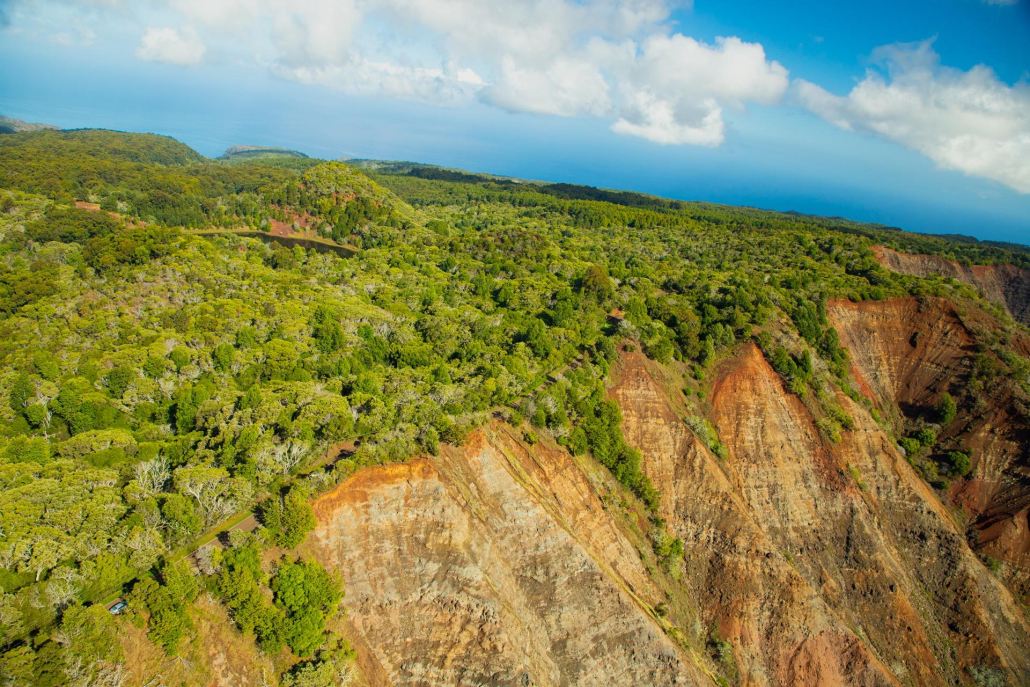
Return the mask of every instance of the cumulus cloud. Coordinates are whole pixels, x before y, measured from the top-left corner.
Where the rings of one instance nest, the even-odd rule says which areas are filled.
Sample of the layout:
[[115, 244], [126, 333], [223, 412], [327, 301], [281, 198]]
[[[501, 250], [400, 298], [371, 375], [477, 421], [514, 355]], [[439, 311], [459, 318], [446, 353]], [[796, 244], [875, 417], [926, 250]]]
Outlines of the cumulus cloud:
[[637, 92], [628, 104], [623, 114], [612, 126], [613, 132], [644, 138], [661, 144], [690, 144], [715, 148], [723, 142], [725, 127], [722, 118], [722, 111], [716, 101], [709, 99], [695, 105], [686, 117], [676, 112], [669, 100], [662, 100], [646, 92]]
[[652, 35], [643, 44], [634, 60], [616, 59], [611, 70], [618, 75], [617, 82], [622, 93], [621, 107], [613, 130], [619, 133], [640, 136], [659, 143], [717, 146], [723, 142], [725, 126], [722, 115], [724, 107], [741, 109], [749, 102], [772, 104], [779, 101], [787, 90], [789, 83], [787, 70], [779, 63], [767, 61], [762, 45], [742, 42], [739, 38], [718, 38], [715, 45], [707, 45], [684, 35]]
[[481, 88], [484, 83], [477, 73], [469, 69], [459, 69], [450, 64], [445, 68], [429, 68], [370, 60], [355, 54], [347, 62], [316, 67], [289, 67], [280, 64], [272, 66], [272, 72], [281, 77], [311, 85], [318, 85], [358, 95], [371, 95], [411, 100], [419, 100], [446, 105], [454, 105], [469, 101], [473, 94]]
[[135, 53], [138, 59], [181, 66], [196, 66], [202, 63], [206, 52], [206, 47], [195, 31], [188, 29], [182, 31], [170, 28], [147, 28]]
[[838, 96], [802, 79], [795, 82], [796, 95], [808, 109], [841, 128], [869, 132], [886, 138], [925, 155], [941, 167], [997, 181], [1021, 193], [1030, 193], [1030, 85], [1025, 80], [1009, 87], [989, 67], [981, 65], [965, 71], [942, 66], [930, 40], [916, 44], [901, 44], [878, 49], [873, 56], [886, 72], [870, 70], [847, 96]]
[[481, 98], [485, 101], [511, 111], [521, 111], [562, 116], [590, 115], [606, 116], [613, 106], [608, 95], [609, 86], [598, 67], [586, 60], [561, 56], [542, 68], [525, 68], [512, 58], [507, 56], [502, 59], [501, 71], [496, 83], [483, 91]]
[[126, 0], [49, 0], [87, 8], [92, 13], [112, 10], [150, 25], [157, 10], [164, 22], [171, 18], [182, 28], [146, 28], [136, 53], [140, 59], [190, 66], [201, 64], [209, 52], [265, 66], [281, 78], [343, 90], [350, 93], [423, 100], [437, 104], [461, 104], [477, 100], [506, 110], [560, 116], [592, 116], [609, 120], [614, 131], [666, 144], [719, 145], [725, 138], [724, 114], [752, 103], [776, 102], [788, 88], [787, 69], [767, 59], [761, 45], [725, 37], [709, 45], [675, 32], [670, 17], [674, 8], [690, 5], [689, 0], [151, 0], [141, 4]]
[[62, 47], [69, 47], [82, 46], [87, 47], [93, 45], [96, 39], [96, 35], [93, 30], [86, 28], [79, 28], [74, 36], [71, 32], [61, 32], [50, 34], [48, 37], [49, 42]]

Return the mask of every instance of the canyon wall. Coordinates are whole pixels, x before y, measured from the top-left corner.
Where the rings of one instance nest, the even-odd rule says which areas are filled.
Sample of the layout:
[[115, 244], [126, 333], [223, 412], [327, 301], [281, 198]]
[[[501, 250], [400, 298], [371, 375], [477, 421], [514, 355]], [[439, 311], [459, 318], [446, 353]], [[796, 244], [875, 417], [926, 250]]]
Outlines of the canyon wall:
[[721, 369], [711, 398], [713, 421], [728, 452], [721, 461], [701, 446], [679, 417], [687, 408], [676, 401], [662, 369], [638, 355], [625, 356], [612, 393], [624, 410], [627, 438], [644, 452], [645, 468], [662, 491], [662, 513], [687, 548], [686, 583], [706, 619], [732, 638], [745, 684], [950, 684], [964, 667], [1006, 676], [1017, 685], [1030, 681], [1027, 622], [1010, 595], [969, 550], [960, 529], [864, 409], [841, 397], [857, 423], [838, 446], [822, 440], [805, 405], [788, 391], [756, 347], [750, 346]]
[[649, 576], [637, 548], [610, 510], [587, 475], [605, 482], [600, 470], [550, 444], [525, 445], [519, 431], [497, 423], [474, 433], [462, 448], [445, 448], [439, 456], [361, 472], [315, 504], [319, 524], [312, 540], [322, 562], [343, 572], [351, 625], [362, 669], [372, 685], [608, 685], [612, 684], [711, 685], [689, 651], [669, 638], [653, 608], [665, 599]]
[[[709, 685], [721, 680], [740, 685], [947, 685], [994, 679], [998, 684], [1030, 684], [1030, 626], [1012, 594], [972, 551], [954, 514], [919, 477], [866, 409], [841, 394], [838, 401], [856, 421], [836, 445], [822, 437], [806, 404], [789, 392], [757, 348], [747, 344], [721, 365], [704, 409], [727, 449], [720, 459], [701, 443], [685, 422], [693, 411], [678, 391], [677, 373], [634, 352], [622, 352], [608, 393], [623, 409], [625, 438], [643, 454], [643, 467], [662, 495], [658, 514], [669, 532], [684, 541], [684, 562], [667, 573], [658, 566], [645, 536], [647, 517], [590, 457], [574, 457], [545, 437], [531, 444], [522, 430], [497, 422], [474, 433], [462, 448], [444, 447], [439, 455], [360, 472], [315, 503], [318, 525], [308, 544], [322, 562], [342, 572], [347, 590], [348, 630], [365, 680], [372, 685]], [[877, 372], [856, 356], [856, 369], [871, 392], [924, 404], [960, 362], [968, 338], [951, 326], [924, 364], [912, 364], [885, 340], [870, 346], [870, 360], [890, 360]], [[863, 328], [863, 305], [833, 304], [830, 312], [848, 341], [874, 336]], [[897, 391], [923, 387], [930, 396]]]
[[[957, 417], [939, 432], [941, 444], [960, 446], [969, 451], [974, 465], [967, 479], [956, 480], [949, 489], [948, 501], [968, 517], [967, 535], [978, 552], [1009, 564], [1003, 572], [1014, 590], [1022, 597], [1030, 593], [1030, 456], [1030, 437], [1026, 415], [1015, 403], [1009, 386], [998, 380], [985, 386], [976, 399], [962, 399], [977, 352], [971, 329], [1000, 330], [1002, 325], [976, 310], [960, 314], [948, 300], [907, 298], [880, 302], [832, 302], [828, 308], [829, 318], [852, 356], [852, 374], [885, 415], [897, 408], [910, 417], [929, 416], [945, 391], [963, 401]], [[1025, 357], [1030, 350], [1026, 337], [1016, 331], [1009, 346]]]
[[1004, 307], [1014, 319], [1030, 327], [1030, 271], [1010, 264], [982, 266], [965, 266], [935, 255], [901, 253], [882, 246], [875, 246], [873, 250], [877, 260], [882, 266], [893, 271], [913, 276], [924, 277], [934, 274], [952, 277], [981, 291], [986, 298]]

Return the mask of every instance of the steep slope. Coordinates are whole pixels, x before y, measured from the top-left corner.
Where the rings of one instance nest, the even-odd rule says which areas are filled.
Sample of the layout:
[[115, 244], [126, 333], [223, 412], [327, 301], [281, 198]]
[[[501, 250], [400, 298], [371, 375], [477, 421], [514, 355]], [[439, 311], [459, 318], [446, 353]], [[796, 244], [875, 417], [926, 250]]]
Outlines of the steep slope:
[[[940, 299], [919, 300], [913, 298], [860, 304], [842, 301], [829, 304], [829, 317], [852, 356], [855, 376], [887, 413], [896, 406], [909, 417], [928, 412], [946, 391], [960, 398], [967, 387], [977, 352], [970, 326], [993, 331], [1001, 327], [981, 313], [970, 312], [961, 317], [950, 302]], [[1030, 442], [1025, 415], [1016, 408], [1009, 387], [1000, 380], [988, 384], [974, 398], [966, 400], [957, 418], [940, 432], [941, 441], [970, 449], [974, 467], [968, 478], [952, 484], [949, 494], [954, 504], [969, 514], [969, 537], [978, 551], [1013, 565], [1006, 573], [1011, 586], [1025, 596], [1030, 590], [1030, 529], [1027, 516], [1030, 509], [1030, 466], [1026, 457]], [[1010, 340], [1017, 353], [1026, 354], [1028, 342], [1018, 333]]]
[[988, 299], [1004, 306], [1012, 317], [1023, 324], [1030, 325], [1030, 271], [1010, 264], [965, 266], [938, 256], [930, 255], [901, 253], [878, 245], [873, 250], [877, 260], [884, 267], [893, 271], [913, 276], [924, 277], [936, 274], [952, 277], [982, 291]]
[[318, 525], [312, 541], [320, 559], [343, 572], [359, 664], [372, 684], [413, 685], [603, 685], [612, 684], [697, 685], [710, 683], [692, 661], [662, 630], [650, 606], [664, 600], [648, 577], [640, 556], [595, 491], [582, 467], [563, 449], [541, 443], [529, 448], [516, 439], [516, 430], [498, 424], [474, 433], [462, 449], [445, 449], [440, 456], [363, 471], [315, 503]]
[[194, 631], [180, 647], [178, 657], [170, 658], [163, 649], [146, 636], [146, 629], [135, 625], [125, 615], [120, 618], [120, 640], [126, 660], [123, 680], [120, 684], [124, 687], [143, 687], [160, 683], [169, 687], [244, 687], [273, 684], [278, 673], [270, 657], [260, 652], [250, 636], [244, 635], [234, 628], [223, 606], [210, 597], [199, 599], [189, 614]]
[[[685, 428], [657, 370], [650, 372], [641, 356], [626, 356], [612, 394], [623, 408], [627, 438], [644, 453], [646, 471], [663, 492], [662, 514], [686, 544], [686, 583], [708, 621], [734, 644], [744, 684], [949, 684], [963, 668], [1002, 675], [1021, 683], [1030, 680], [1027, 651], [1030, 633], [1009, 592], [980, 565], [946, 512], [863, 409], [849, 404], [857, 426], [838, 447], [825, 445], [804, 405], [788, 392], [757, 349], [750, 346], [724, 368], [712, 395], [713, 415], [729, 454], [721, 464]], [[860, 475], [864, 488], [849, 473], [849, 465]]]
[[7, 134], [45, 130], [57, 130], [59, 127], [47, 124], [26, 122], [19, 119], [0, 115], [0, 134]]
[[[684, 408], [676, 408], [660, 380], [661, 368], [651, 374], [642, 355], [635, 353], [625, 355], [610, 393], [623, 410], [627, 440], [644, 454], [644, 469], [662, 492], [661, 513], [677, 536], [683, 539], [686, 552], [685, 585], [702, 609], [703, 622], [733, 645], [743, 684], [850, 685], [884, 685], [897, 683], [886, 667], [871, 654], [855, 633], [841, 623], [792, 565], [777, 542], [765, 532], [716, 457], [707, 450], [679, 417]], [[925, 647], [918, 659], [933, 659]], [[932, 674], [932, 664], [921, 670]]]
[[[722, 461], [703, 446], [682, 420], [687, 410], [671, 387], [672, 373], [637, 353], [623, 353], [610, 394], [622, 407], [626, 439], [644, 454], [644, 469], [661, 491], [660, 515], [685, 545], [684, 569], [673, 584], [659, 583], [603, 469], [546, 441], [528, 446], [518, 430], [496, 423], [474, 434], [462, 448], [445, 448], [439, 456], [361, 472], [315, 503], [319, 525], [309, 543], [321, 561], [342, 571], [348, 591], [349, 627], [363, 673], [372, 685], [485, 684], [489, 685], [710, 684], [708, 658], [694, 648], [704, 641], [720, 649], [714, 669], [741, 685], [938, 685], [969, 682], [972, 675], [1019, 684], [1030, 682], [1030, 629], [1011, 595], [972, 553], [950, 515], [863, 408], [840, 396], [856, 425], [837, 446], [823, 441], [806, 406], [788, 391], [755, 346], [747, 346], [721, 369], [711, 397], [711, 414], [729, 451]], [[695, 627], [677, 636], [655, 610], [661, 603], [692, 609]]]

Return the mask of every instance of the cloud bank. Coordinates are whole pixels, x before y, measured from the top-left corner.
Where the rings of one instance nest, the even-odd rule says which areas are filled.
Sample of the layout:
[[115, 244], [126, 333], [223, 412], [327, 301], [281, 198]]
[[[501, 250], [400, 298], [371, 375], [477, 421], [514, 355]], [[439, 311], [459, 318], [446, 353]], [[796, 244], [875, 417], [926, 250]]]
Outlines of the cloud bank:
[[[730, 37], [707, 44], [671, 30], [670, 15], [685, 3], [673, 0], [233, 0], [65, 0], [94, 11], [111, 11], [132, 17], [145, 26], [135, 55], [140, 59], [188, 67], [200, 65], [215, 55], [230, 55], [264, 65], [281, 78], [342, 90], [347, 93], [413, 99], [450, 106], [477, 101], [512, 111], [568, 117], [587, 116], [608, 120], [613, 131], [663, 144], [720, 145], [726, 137], [725, 110], [742, 110], [750, 103], [774, 104], [789, 88], [788, 70], [767, 58], [761, 45]], [[163, 24], [149, 24], [158, 15]]]
[[800, 100], [812, 112], [841, 128], [874, 133], [924, 155], [941, 167], [997, 181], [1021, 193], [1030, 193], [1030, 85], [1024, 81], [1011, 86], [1001, 82], [989, 67], [981, 65], [965, 71], [942, 66], [930, 40], [921, 43], [886, 46], [875, 51], [873, 56], [887, 74], [871, 69], [847, 96], [837, 96], [810, 82], [798, 79], [793, 86]]
[[138, 59], [181, 66], [196, 66], [202, 63], [206, 52], [206, 47], [194, 31], [190, 30], [181, 31], [169, 28], [148, 28], [143, 36], [135, 54]]
[[[706, 43], [677, 31], [673, 11], [689, 6], [689, 0], [35, 0], [80, 8], [84, 18], [102, 23], [114, 15], [140, 28], [136, 58], [190, 68], [225, 59], [265, 68], [280, 78], [354, 94], [415, 100], [443, 106], [463, 106], [477, 102], [513, 112], [601, 119], [615, 132], [665, 145], [721, 146], [727, 136], [727, 113], [756, 105], [776, 105], [791, 91], [795, 102], [840, 128], [875, 134], [926, 156], [943, 168], [991, 179], [1022, 193], [1030, 193], [1030, 88], [1025, 81], [1008, 86], [985, 65], [962, 71], [942, 66], [930, 42], [889, 46], [874, 51], [875, 67], [846, 95], [837, 95], [800, 78], [792, 83], [787, 68], [767, 56], [763, 45], [728, 36]], [[1, 14], [20, 0], [0, 0]], [[73, 37], [62, 34], [52, 40], [69, 45]], [[1014, 4], [1016, 0], [982, 0], [990, 4]]]

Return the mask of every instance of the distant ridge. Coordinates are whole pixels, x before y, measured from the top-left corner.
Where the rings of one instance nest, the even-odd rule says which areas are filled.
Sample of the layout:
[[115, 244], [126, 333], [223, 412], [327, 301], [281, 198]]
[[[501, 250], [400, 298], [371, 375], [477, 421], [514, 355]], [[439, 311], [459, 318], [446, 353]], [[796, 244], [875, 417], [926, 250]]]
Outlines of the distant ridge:
[[42, 130], [58, 130], [61, 128], [53, 125], [39, 123], [29, 123], [19, 119], [4, 116], [0, 114], [0, 134], [6, 134], [37, 131]]
[[372, 171], [393, 174], [400, 174], [428, 178], [427, 174], [439, 179], [446, 177], [453, 181], [489, 181], [508, 182], [522, 184], [547, 184], [548, 182], [480, 172], [471, 172], [461, 169], [408, 161], [396, 161], [354, 158], [339, 158], [340, 161], [364, 171]]
[[264, 146], [236, 145], [227, 149], [223, 155], [219, 158], [224, 160], [268, 156], [283, 156], [301, 159], [308, 159], [307, 155], [301, 152], [280, 147]]

